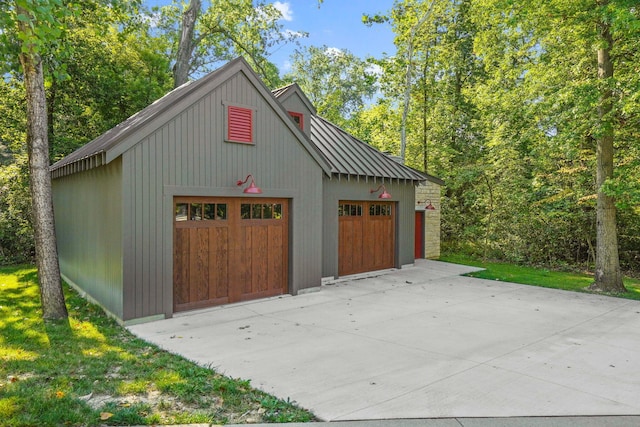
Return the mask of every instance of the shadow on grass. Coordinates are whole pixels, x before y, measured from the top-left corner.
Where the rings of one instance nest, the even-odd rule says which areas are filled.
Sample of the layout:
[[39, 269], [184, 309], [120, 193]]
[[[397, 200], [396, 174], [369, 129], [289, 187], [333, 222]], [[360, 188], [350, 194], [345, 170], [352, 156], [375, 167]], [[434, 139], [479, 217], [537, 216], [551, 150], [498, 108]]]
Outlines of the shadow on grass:
[[[75, 309], [70, 312], [70, 318], [57, 321], [43, 321], [36, 270], [30, 267], [14, 267], [0, 269], [1, 290], [0, 297], [0, 333], [3, 338], [0, 342], [0, 385], [5, 378], [8, 382], [0, 387], [0, 418], [5, 425], [97, 425], [99, 421], [99, 412], [77, 397], [97, 392], [115, 395], [119, 386], [118, 381], [105, 381], [113, 367], [134, 358], [118, 347], [117, 341], [111, 339], [88, 321], [93, 316], [87, 302], [82, 300], [65, 286], [67, 304], [71, 302]], [[143, 416], [135, 421], [144, 424]]]
[[[198, 366], [181, 357], [170, 354], [137, 338], [104, 314], [101, 308], [85, 300], [65, 284], [64, 289], [69, 318], [67, 322], [43, 322], [36, 271], [31, 267], [0, 268], [0, 335], [0, 425], [25, 426], [44, 426], [75, 425], [79, 426], [207, 423], [212, 424], [243, 423], [249, 417], [277, 421], [311, 421], [313, 415], [287, 402], [281, 401], [252, 388], [248, 381], [236, 380], [219, 375], [213, 370]], [[101, 413], [110, 413], [109, 420], [100, 420]]]

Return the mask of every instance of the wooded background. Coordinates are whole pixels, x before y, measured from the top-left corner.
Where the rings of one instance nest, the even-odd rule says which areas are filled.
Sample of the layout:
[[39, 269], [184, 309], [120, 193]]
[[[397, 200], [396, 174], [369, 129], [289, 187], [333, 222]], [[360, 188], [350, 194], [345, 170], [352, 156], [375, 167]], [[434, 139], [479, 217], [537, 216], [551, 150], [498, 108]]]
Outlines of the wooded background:
[[[392, 25], [397, 53], [384, 58], [359, 58], [347, 51], [322, 46], [299, 48], [292, 57], [292, 72], [282, 76], [268, 55], [284, 43], [293, 43], [305, 33], [283, 32], [278, 11], [270, 4], [248, 0], [214, 1], [198, 8], [186, 55], [180, 49], [187, 7], [179, 4], [148, 10], [140, 2], [87, 0], [69, 5], [53, 2], [56, 7], [70, 9], [54, 24], [61, 32], [42, 49], [51, 162], [58, 160], [172, 90], [184, 68], [193, 79], [237, 56], [244, 56], [272, 89], [296, 80], [323, 116], [385, 152], [400, 155], [403, 127], [406, 135], [405, 160], [408, 165], [443, 179], [442, 230], [443, 250], [526, 264], [593, 270], [596, 256], [596, 202], [599, 192], [615, 203], [620, 264], [624, 272], [640, 274], [640, 35], [640, 10], [636, 0], [468, 0], [396, 1], [391, 10], [363, 18], [363, 26]], [[10, 7], [17, 2], [37, 9], [36, 1], [0, 1], [0, 66], [4, 77], [0, 82], [0, 265], [33, 261], [34, 249], [27, 160], [24, 76], [18, 58], [20, 39]], [[597, 146], [609, 137], [613, 143], [613, 174], [597, 186]], [[609, 53], [612, 75], [599, 74], [599, 55]]]

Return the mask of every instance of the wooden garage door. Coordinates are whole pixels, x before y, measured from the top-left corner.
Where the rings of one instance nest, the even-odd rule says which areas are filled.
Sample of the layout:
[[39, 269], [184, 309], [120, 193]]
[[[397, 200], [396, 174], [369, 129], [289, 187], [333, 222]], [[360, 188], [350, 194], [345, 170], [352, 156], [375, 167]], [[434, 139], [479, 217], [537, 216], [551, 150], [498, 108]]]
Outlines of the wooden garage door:
[[180, 311], [283, 294], [287, 291], [288, 251], [288, 205], [286, 199], [260, 199], [175, 197], [174, 205], [174, 311]]
[[340, 201], [339, 206], [339, 251], [338, 255], [340, 276], [395, 267], [395, 207], [393, 202], [387, 202]]

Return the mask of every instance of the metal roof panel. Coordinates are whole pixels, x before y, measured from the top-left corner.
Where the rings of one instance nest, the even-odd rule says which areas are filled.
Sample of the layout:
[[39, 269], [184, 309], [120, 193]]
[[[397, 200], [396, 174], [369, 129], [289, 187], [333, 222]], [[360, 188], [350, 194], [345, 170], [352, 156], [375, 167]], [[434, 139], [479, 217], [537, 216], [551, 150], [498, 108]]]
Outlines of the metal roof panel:
[[356, 138], [332, 123], [318, 116], [313, 116], [311, 122], [311, 140], [317, 147], [331, 167], [332, 173], [385, 179], [397, 179], [417, 181], [424, 181], [427, 176], [400, 163], [366, 143]]

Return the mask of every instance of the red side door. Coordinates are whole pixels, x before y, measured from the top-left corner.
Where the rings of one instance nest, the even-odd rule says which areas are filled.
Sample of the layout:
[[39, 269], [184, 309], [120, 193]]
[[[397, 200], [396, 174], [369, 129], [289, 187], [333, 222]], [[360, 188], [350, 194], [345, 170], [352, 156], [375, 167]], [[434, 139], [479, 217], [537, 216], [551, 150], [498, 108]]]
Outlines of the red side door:
[[415, 211], [415, 228], [414, 235], [415, 233], [414, 244], [414, 258], [418, 259], [420, 258], [424, 258], [424, 211]]

